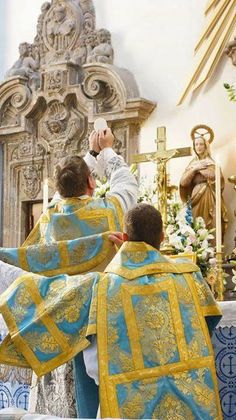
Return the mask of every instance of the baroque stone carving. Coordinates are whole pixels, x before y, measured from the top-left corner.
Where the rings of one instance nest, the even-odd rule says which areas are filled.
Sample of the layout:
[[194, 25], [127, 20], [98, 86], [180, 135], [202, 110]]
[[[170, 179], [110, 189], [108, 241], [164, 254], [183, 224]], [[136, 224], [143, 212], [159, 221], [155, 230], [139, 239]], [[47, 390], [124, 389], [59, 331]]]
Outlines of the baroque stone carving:
[[111, 43], [111, 33], [105, 29], [95, 30], [95, 12], [92, 0], [67, 0], [54, 1], [50, 2], [44, 2], [41, 8], [41, 13], [37, 22], [37, 33], [32, 44], [25, 42], [20, 44], [19, 49], [20, 57], [7, 73], [5, 77], [10, 77], [18, 75], [29, 78], [34, 84], [33, 89], [39, 89], [39, 76], [44, 66], [49, 63], [53, 64], [64, 61], [68, 61], [77, 64], [82, 65], [88, 62], [100, 62], [109, 64], [113, 63], [114, 52]]
[[29, 134], [25, 134], [27, 135], [20, 136], [19, 139], [19, 144], [13, 151], [11, 157], [11, 161], [17, 161], [26, 157], [32, 157], [33, 155], [33, 140], [31, 135]]
[[41, 173], [42, 167], [31, 165], [29, 165], [24, 168], [22, 172], [23, 176], [23, 179], [24, 191], [26, 195], [30, 200], [35, 199], [40, 191], [41, 187]]
[[57, 151], [62, 156], [65, 150], [66, 146], [70, 145], [74, 137], [78, 135], [79, 139], [84, 132], [85, 125], [83, 116], [75, 109], [67, 109], [65, 105], [57, 101], [53, 101], [49, 106], [45, 116], [40, 124], [40, 133], [41, 135], [49, 145], [50, 149], [53, 149], [54, 153]]
[[31, 135], [31, 134], [27, 133], [26, 134], [19, 136], [18, 139], [17, 145], [12, 151], [10, 155], [10, 162], [23, 160], [28, 159], [32, 160], [34, 157], [41, 158], [45, 159], [44, 158], [47, 153], [47, 149], [40, 143], [37, 143], [35, 138]]
[[8, 70], [5, 77], [20, 76], [24, 77], [29, 78], [30, 82], [35, 84], [36, 87], [40, 86], [39, 85], [39, 75], [37, 71], [39, 66], [39, 57], [37, 60], [33, 58], [32, 53], [32, 45], [28, 43], [24, 42], [19, 45], [19, 58], [14, 64], [11, 69]]
[[87, 62], [90, 63], [97, 62], [102, 63], [113, 64], [114, 54], [113, 47], [112, 49], [111, 42], [111, 35], [109, 31], [105, 29], [101, 29], [97, 31], [95, 40], [96, 44], [88, 56]]
[[0, 127], [12, 127], [20, 125], [20, 115], [28, 105], [31, 97], [31, 92], [27, 85], [27, 82], [25, 78], [22, 79], [12, 80], [6, 84], [2, 84], [0, 87]]
[[[53, 170], [59, 159], [69, 154], [78, 154], [82, 156], [87, 152], [89, 135], [93, 128], [94, 120], [99, 116], [105, 118], [115, 135], [115, 149], [129, 161], [131, 154], [137, 152], [138, 139], [140, 127], [155, 107], [153, 102], [140, 98], [139, 90], [132, 74], [127, 70], [116, 67], [113, 63], [114, 55], [110, 32], [105, 29], [96, 28], [95, 10], [92, 0], [53, 0], [43, 2], [37, 24], [37, 33], [32, 44], [24, 43], [20, 45], [20, 57], [8, 72], [7, 78], [0, 86], [0, 141], [4, 146], [4, 182], [3, 213], [3, 237], [5, 246], [17, 246], [24, 240], [26, 231], [24, 227], [29, 201], [42, 200], [42, 180], [53, 176]], [[53, 196], [54, 192], [50, 182], [49, 197]], [[4, 229], [13, 219], [12, 229]]]
[[0, 126], [15, 126], [19, 125], [20, 118], [19, 114], [17, 110], [12, 104], [11, 98], [5, 102], [5, 103], [3, 108], [1, 109], [0, 114]]
[[80, 33], [81, 27], [81, 23], [80, 18], [76, 21], [70, 8], [62, 4], [58, 4], [51, 8], [49, 12], [48, 12], [44, 23], [45, 27], [45, 43], [49, 50], [52, 49], [58, 51], [63, 51], [68, 48], [72, 45], [76, 37]]
[[50, 91], [55, 92], [59, 92], [63, 87], [63, 75], [62, 71], [58, 70], [55, 71], [46, 73], [46, 88]]

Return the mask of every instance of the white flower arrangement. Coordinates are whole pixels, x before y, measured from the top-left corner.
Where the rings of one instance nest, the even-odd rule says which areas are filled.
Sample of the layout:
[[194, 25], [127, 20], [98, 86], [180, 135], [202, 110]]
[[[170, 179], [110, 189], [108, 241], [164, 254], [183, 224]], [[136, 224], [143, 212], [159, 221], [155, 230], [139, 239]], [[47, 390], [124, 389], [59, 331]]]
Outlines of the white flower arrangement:
[[232, 290], [236, 291], [236, 269], [232, 269], [233, 277], [231, 279], [232, 281], [235, 285], [234, 289]]
[[211, 245], [211, 240], [215, 238], [212, 234], [213, 230], [209, 231], [206, 227], [205, 223], [202, 217], [198, 217], [193, 219], [190, 206], [186, 207], [179, 203], [169, 203], [168, 210], [168, 214], [166, 232], [168, 242], [173, 248], [175, 253], [189, 253], [194, 252], [197, 256], [197, 261], [199, 265], [206, 265], [211, 259], [213, 264], [214, 253], [214, 249]]
[[96, 179], [96, 188], [94, 194], [96, 198], [101, 197], [101, 198], [105, 197], [106, 193], [110, 190], [110, 186], [109, 183], [105, 177], [104, 176], [103, 180]]

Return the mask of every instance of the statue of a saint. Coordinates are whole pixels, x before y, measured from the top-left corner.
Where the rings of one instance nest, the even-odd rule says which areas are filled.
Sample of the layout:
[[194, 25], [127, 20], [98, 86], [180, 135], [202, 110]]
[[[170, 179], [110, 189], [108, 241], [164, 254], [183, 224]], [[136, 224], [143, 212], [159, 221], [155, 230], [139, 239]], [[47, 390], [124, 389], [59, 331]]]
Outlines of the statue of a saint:
[[[193, 217], [201, 216], [205, 221], [207, 229], [211, 229], [216, 227], [215, 219], [216, 215], [215, 182], [215, 163], [211, 156], [209, 142], [203, 137], [200, 137], [193, 139], [193, 148], [196, 156], [194, 158], [189, 164], [182, 175], [180, 182], [180, 194], [182, 201], [186, 202], [190, 201], [191, 202]], [[222, 214], [222, 241], [227, 225], [227, 212], [223, 198], [222, 199], [222, 204], [221, 208]], [[221, 179], [222, 193], [224, 188], [224, 179], [221, 173]]]
[[53, 9], [53, 13], [52, 17], [48, 23], [47, 28], [47, 35], [50, 43], [56, 51], [60, 51], [65, 50], [69, 45], [72, 37], [75, 31], [75, 21], [67, 16], [66, 6], [58, 5]]
[[97, 44], [90, 53], [87, 60], [88, 63], [92, 63], [96, 62], [109, 64], [113, 64], [114, 54], [113, 47], [112, 49], [111, 42], [111, 35], [109, 31], [105, 29], [101, 29], [97, 31], [96, 38], [96, 44]]
[[15, 62], [11, 69], [8, 70], [5, 77], [20, 76], [31, 78], [31, 79], [38, 78], [38, 76], [36, 72], [38, 68], [39, 64], [32, 56], [31, 45], [25, 42], [19, 45], [19, 55], [20, 55], [19, 59]]

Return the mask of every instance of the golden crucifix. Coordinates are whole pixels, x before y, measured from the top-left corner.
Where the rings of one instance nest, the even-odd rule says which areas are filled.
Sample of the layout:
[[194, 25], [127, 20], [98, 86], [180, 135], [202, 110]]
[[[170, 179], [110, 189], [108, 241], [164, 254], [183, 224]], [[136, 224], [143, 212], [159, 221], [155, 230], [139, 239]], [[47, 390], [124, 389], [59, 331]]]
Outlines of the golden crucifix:
[[139, 154], [134, 156], [132, 160], [133, 163], [152, 162], [157, 164], [157, 184], [158, 204], [158, 208], [162, 215], [163, 223], [166, 224], [167, 220], [167, 187], [168, 189], [167, 180], [167, 170], [166, 168], [167, 162], [173, 158], [177, 158], [191, 155], [191, 147], [178, 148], [174, 149], [166, 150], [166, 127], [157, 127], [157, 138], [156, 142], [157, 144], [157, 152]]

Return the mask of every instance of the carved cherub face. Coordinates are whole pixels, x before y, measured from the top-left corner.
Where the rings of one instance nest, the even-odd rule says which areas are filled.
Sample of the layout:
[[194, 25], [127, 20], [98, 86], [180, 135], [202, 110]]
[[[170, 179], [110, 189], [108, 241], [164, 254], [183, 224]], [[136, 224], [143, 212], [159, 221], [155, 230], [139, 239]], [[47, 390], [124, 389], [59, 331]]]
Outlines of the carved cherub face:
[[54, 9], [54, 16], [55, 22], [58, 22], [59, 23], [63, 21], [66, 15], [66, 11], [64, 7], [60, 6]]
[[21, 43], [19, 46], [19, 52], [20, 56], [24, 56], [28, 55], [29, 51], [28, 52], [29, 47], [28, 49], [28, 44], [26, 43]]
[[104, 29], [100, 29], [97, 33], [97, 36], [99, 43], [110, 43], [110, 33], [109, 31]]
[[50, 131], [55, 134], [57, 134], [61, 132], [63, 127], [62, 126], [62, 122], [59, 120], [54, 120], [48, 123]]
[[48, 2], [44, 2], [42, 6], [41, 7], [41, 12], [44, 13], [48, 10], [49, 10], [49, 9], [51, 6], [52, 5]]

